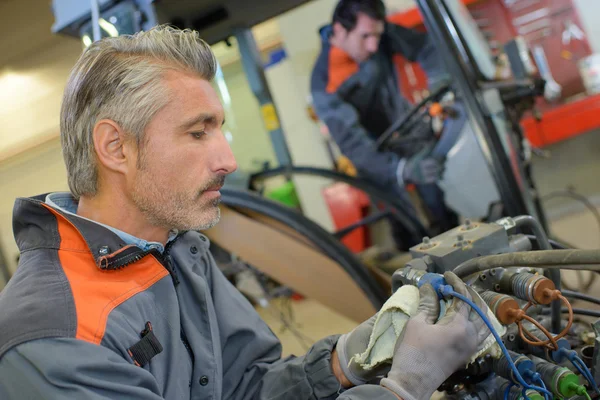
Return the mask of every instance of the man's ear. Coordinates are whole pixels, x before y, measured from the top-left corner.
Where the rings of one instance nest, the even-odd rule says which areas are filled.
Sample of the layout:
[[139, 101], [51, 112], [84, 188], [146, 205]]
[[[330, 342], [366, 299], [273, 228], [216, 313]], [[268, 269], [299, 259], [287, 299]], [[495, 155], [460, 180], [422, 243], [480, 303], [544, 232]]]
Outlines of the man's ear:
[[347, 31], [340, 22], [334, 22], [332, 26], [333, 30], [333, 34], [335, 38], [341, 39], [345, 38], [346, 34], [347, 36]]
[[93, 136], [94, 146], [98, 162], [106, 168], [112, 171], [126, 173], [128, 166], [132, 162], [131, 158], [135, 156], [136, 151], [132, 151], [133, 140], [126, 140], [125, 132], [114, 120], [104, 119], [97, 122], [94, 127]]

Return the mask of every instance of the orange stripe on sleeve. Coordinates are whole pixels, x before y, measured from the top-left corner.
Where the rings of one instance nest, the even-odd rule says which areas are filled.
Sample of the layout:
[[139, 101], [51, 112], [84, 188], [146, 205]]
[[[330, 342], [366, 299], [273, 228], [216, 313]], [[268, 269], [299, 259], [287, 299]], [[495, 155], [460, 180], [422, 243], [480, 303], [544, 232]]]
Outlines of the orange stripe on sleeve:
[[329, 54], [328, 73], [328, 83], [326, 89], [327, 93], [333, 93], [338, 89], [340, 85], [353, 75], [359, 71], [359, 65], [345, 52], [339, 48], [331, 46]]
[[80, 232], [72, 223], [50, 207], [43, 205], [56, 216], [61, 243], [58, 253], [61, 265], [69, 282], [75, 303], [77, 322], [76, 338], [96, 344], [100, 344], [104, 336], [108, 317], [115, 308], [138, 293], [142, 292], [164, 277], [169, 273], [154, 256], [148, 256], [119, 270], [109, 271], [102, 271], [97, 267], [93, 256]]

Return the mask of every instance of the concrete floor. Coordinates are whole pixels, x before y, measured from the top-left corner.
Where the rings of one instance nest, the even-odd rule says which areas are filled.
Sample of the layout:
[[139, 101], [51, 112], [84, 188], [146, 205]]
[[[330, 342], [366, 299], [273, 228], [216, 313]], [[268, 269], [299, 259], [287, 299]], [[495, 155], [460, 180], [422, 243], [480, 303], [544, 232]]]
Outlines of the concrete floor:
[[[585, 195], [596, 204], [596, 208], [600, 211], [600, 131], [596, 131], [556, 144], [545, 149], [550, 151], [551, 156], [547, 159], [535, 158], [533, 168], [534, 178], [541, 194], [547, 194], [557, 190], [563, 190], [571, 186], [579, 193]], [[281, 322], [277, 309], [285, 309], [288, 305], [278, 301], [270, 306], [270, 310], [260, 309], [258, 311], [266, 322], [281, 339], [284, 355], [294, 354], [299, 355], [304, 354], [307, 342], [317, 340], [331, 334], [348, 332], [357, 324], [310, 299], [290, 302], [294, 315], [292, 324], [298, 334], [307, 337], [300, 339]], [[581, 248], [600, 248], [600, 228], [590, 212], [580, 204], [570, 199], [561, 199], [547, 200], [544, 204], [550, 221], [550, 230], [555, 237]], [[590, 273], [577, 274], [573, 272], [566, 272], [565, 279], [573, 286], [578, 286], [593, 278]], [[600, 279], [596, 279], [588, 293], [600, 295]], [[586, 303], [575, 302], [575, 307], [595, 308]]]

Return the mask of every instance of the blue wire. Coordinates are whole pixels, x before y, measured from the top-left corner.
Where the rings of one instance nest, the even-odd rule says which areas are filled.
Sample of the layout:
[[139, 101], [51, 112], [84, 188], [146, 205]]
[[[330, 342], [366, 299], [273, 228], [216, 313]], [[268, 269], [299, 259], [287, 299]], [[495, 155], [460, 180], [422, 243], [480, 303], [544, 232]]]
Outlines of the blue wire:
[[593, 390], [600, 394], [600, 391], [591, 373], [583, 361], [575, 353], [572, 355], [571, 362], [579, 371], [590, 384]]
[[559, 355], [562, 357], [566, 357], [574, 366], [580, 373], [590, 384], [593, 390], [600, 394], [600, 391], [591, 373], [581, 358], [578, 357], [577, 353], [573, 350], [568, 350], [562, 347], [559, 351]]
[[505, 390], [504, 395], [504, 400], [509, 400], [509, 397], [510, 391], [514, 385], [512, 382], [509, 382], [509, 384]]
[[[537, 374], [537, 375], [534, 379], [534, 380], [539, 382], [541, 387], [546, 390], [547, 389], [543, 380], [539, 374]], [[544, 393], [543, 392], [545, 400], [549, 400], [548, 394]]]
[[535, 390], [541, 393], [548, 394], [551, 398], [553, 395], [547, 389], [535, 386], [529, 385], [526, 383], [516, 367], [502, 340], [483, 311], [472, 301], [468, 298], [454, 291], [451, 285], [440, 285], [438, 290], [442, 295], [447, 296], [447, 295], [455, 297], [469, 305], [472, 309], [476, 311], [490, 330], [496, 340], [514, 373], [515, 376], [520, 385], [525, 389], [530, 389]]
[[577, 363], [572, 360], [571, 362], [574, 366], [580, 373], [585, 379], [589, 381], [589, 378], [585, 370]]

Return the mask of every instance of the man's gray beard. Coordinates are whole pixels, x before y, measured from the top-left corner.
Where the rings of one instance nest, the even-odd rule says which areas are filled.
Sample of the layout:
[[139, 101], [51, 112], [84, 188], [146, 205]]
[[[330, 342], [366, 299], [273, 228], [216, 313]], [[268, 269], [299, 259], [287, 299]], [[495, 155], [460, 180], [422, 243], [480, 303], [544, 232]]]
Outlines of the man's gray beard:
[[[208, 229], [216, 225], [220, 219], [220, 199], [213, 200], [205, 205], [207, 209], [206, 212], [215, 212], [211, 209], [216, 207], [216, 216], [213, 218], [199, 225], [194, 225], [194, 221], [186, 220], [186, 214], [185, 209], [173, 209], [173, 207], [167, 209], [166, 203], [150, 201], [146, 198], [139, 197], [134, 194], [133, 199], [136, 205], [140, 210], [148, 221], [154, 226], [162, 227], [168, 230], [175, 229], [179, 231], [199, 231]], [[186, 204], [181, 200], [172, 202], [175, 204]]]

